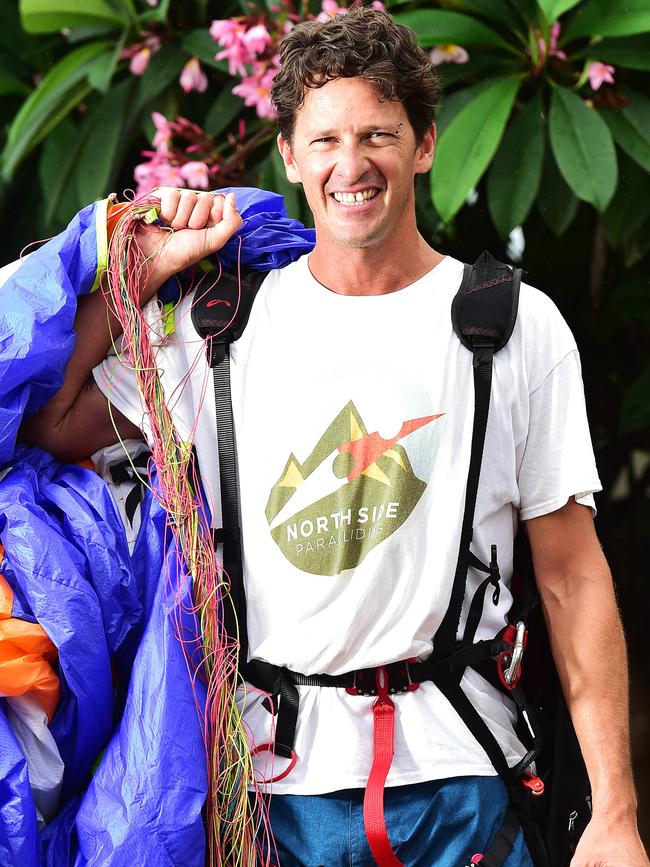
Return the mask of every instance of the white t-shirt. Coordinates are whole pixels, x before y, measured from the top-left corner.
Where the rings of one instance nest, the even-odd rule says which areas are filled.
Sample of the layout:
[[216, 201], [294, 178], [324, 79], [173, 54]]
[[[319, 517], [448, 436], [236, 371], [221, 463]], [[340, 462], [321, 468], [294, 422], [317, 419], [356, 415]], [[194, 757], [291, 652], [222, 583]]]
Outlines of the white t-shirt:
[[[446, 610], [456, 563], [471, 442], [474, 402], [471, 356], [452, 331], [450, 308], [462, 276], [462, 264], [449, 256], [416, 283], [391, 294], [365, 297], [336, 295], [312, 278], [307, 257], [268, 275], [260, 289], [244, 334], [231, 348], [232, 396], [238, 456], [250, 655], [307, 674], [335, 674], [430, 654], [433, 636]], [[600, 489], [588, 430], [578, 354], [571, 333], [552, 302], [539, 291], [523, 285], [516, 327], [507, 346], [497, 354], [472, 549], [485, 562], [494, 543], [506, 585], [512, 570], [512, 544], [518, 516], [528, 519], [559, 509], [572, 495], [593, 508], [591, 493]], [[372, 760], [372, 698], [354, 697], [337, 688], [301, 687], [295, 769], [272, 791], [311, 794], [365, 786]], [[425, 682], [414, 692], [396, 696], [395, 755], [387, 785], [396, 785], [460, 775], [495, 773], [486, 755], [434, 684]], [[190, 319], [191, 296], [179, 306], [174, 337], [158, 341], [157, 362], [180, 440], [193, 440], [213, 514], [219, 523], [217, 444], [211, 370]], [[471, 670], [461, 683], [514, 764], [524, 753], [512, 729], [511, 703]], [[148, 434], [149, 429], [131, 373], [110, 357], [94, 371], [98, 384], [120, 410]], [[256, 744], [270, 741], [272, 719], [258, 694], [248, 692], [244, 716]], [[496, 607], [488, 593], [477, 638], [492, 637], [502, 626], [512, 597], [505, 586]], [[463, 623], [469, 601], [483, 576], [470, 569]], [[286, 767], [284, 758], [260, 771], [268, 778]], [[160, 332], [156, 303], [147, 311], [154, 330]], [[267, 752], [258, 758], [260, 768], [270, 761]]]

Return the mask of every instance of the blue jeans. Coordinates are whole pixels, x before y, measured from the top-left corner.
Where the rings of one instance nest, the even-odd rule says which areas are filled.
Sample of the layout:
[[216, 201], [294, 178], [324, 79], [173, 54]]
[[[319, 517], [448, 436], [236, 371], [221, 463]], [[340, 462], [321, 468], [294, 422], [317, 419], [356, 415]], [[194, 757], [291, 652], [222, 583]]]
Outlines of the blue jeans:
[[[385, 789], [385, 813], [388, 835], [397, 857], [408, 867], [464, 867], [475, 853], [485, 852], [501, 826], [508, 804], [507, 790], [499, 777], [460, 777]], [[363, 822], [363, 789], [349, 789], [318, 796], [276, 795], [271, 798], [270, 817], [281, 867], [376, 867], [365, 834]], [[503, 867], [534, 867], [520, 831], [513, 849]]]

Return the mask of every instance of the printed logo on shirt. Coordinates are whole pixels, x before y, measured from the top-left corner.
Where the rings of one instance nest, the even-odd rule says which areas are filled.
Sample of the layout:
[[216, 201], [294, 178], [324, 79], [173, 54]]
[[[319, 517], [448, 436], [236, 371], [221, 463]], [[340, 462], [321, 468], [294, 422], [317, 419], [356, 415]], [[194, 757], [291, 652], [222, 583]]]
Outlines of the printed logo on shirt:
[[[270, 494], [266, 508], [266, 516], [272, 537], [286, 558], [300, 570], [317, 575], [336, 575], [359, 564], [372, 549], [390, 536], [407, 520], [426, 488], [426, 484], [416, 477], [401, 441], [420, 429], [441, 417], [443, 413], [404, 421], [395, 437], [386, 440], [376, 431], [369, 434], [354, 404], [351, 400], [331, 423], [305, 461], [301, 463], [292, 453]], [[333, 488], [338, 480], [344, 483]]]

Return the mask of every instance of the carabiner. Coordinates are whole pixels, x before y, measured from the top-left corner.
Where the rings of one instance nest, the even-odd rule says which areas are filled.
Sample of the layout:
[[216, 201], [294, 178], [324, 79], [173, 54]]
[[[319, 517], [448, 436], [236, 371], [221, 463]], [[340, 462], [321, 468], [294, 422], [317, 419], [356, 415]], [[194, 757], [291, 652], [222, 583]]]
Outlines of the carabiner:
[[507, 669], [504, 673], [505, 682], [509, 685], [513, 685], [519, 676], [524, 649], [524, 641], [526, 630], [525, 622], [520, 620], [517, 624], [517, 630], [516, 639], [511, 661]]

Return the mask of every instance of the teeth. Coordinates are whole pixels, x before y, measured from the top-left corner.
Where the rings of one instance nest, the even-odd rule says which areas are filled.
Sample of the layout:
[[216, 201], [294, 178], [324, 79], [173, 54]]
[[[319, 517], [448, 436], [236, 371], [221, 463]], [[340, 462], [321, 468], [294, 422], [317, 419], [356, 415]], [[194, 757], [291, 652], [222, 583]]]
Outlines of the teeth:
[[362, 192], [352, 193], [346, 193], [336, 192], [333, 194], [336, 201], [348, 205], [353, 205], [362, 203], [374, 197], [377, 191], [374, 189], [369, 189]]

